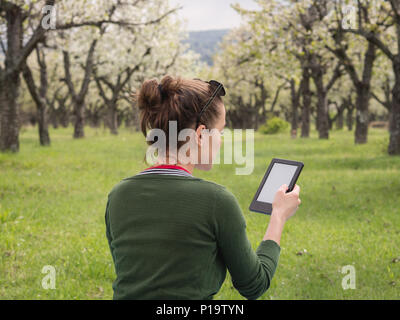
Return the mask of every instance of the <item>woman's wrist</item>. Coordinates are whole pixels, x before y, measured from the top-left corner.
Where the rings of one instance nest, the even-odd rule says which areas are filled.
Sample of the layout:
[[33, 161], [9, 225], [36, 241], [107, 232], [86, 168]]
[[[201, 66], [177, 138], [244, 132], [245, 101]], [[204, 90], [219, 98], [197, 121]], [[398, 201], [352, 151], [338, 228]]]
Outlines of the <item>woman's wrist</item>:
[[271, 214], [271, 218], [270, 221], [273, 220], [277, 220], [275, 221], [284, 225], [286, 221], [286, 217], [284, 217], [284, 215], [276, 209], [273, 209]]
[[280, 214], [277, 214], [277, 212], [273, 210], [268, 227], [264, 236], [263, 240], [271, 240], [275, 241], [279, 246], [282, 232], [286, 221], [285, 220]]

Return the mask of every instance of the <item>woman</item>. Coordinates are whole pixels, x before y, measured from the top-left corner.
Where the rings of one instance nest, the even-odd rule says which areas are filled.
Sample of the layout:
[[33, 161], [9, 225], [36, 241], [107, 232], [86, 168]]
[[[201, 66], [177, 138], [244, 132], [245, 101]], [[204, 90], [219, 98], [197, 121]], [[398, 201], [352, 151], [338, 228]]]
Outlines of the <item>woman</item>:
[[[246, 223], [240, 207], [234, 195], [224, 186], [192, 176], [194, 168], [211, 170], [212, 160], [221, 144], [221, 134], [225, 125], [225, 108], [221, 97], [226, 93], [223, 86], [215, 81], [206, 82], [198, 79], [190, 80], [165, 76], [159, 84], [155, 79], [144, 81], [140, 90], [135, 96], [140, 113], [141, 128], [146, 137], [148, 129], [161, 128], [169, 136], [169, 121], [177, 121], [177, 130], [192, 128], [196, 139], [190, 143], [196, 147], [198, 159], [192, 157], [192, 162], [185, 163], [171, 156], [180, 153], [172, 153], [167, 142], [165, 153], [159, 153], [158, 164], [120, 182], [109, 193], [105, 217], [106, 233], [115, 267], [117, 277], [113, 284], [114, 299], [212, 299], [224, 282], [227, 268], [230, 273], [233, 285], [241, 295], [249, 299], [257, 299], [268, 289], [277, 266], [280, 250], [280, 238], [286, 220], [296, 212], [300, 203], [299, 195], [300, 189], [297, 184], [292, 192], [286, 194], [287, 186], [282, 186], [277, 193], [273, 202], [273, 211], [266, 232], [255, 253], [246, 235]], [[215, 142], [210, 144], [204, 129], [214, 129], [211, 135]], [[210, 155], [205, 160], [199, 156], [206, 149]], [[177, 146], [178, 151], [186, 141], [178, 141]]]

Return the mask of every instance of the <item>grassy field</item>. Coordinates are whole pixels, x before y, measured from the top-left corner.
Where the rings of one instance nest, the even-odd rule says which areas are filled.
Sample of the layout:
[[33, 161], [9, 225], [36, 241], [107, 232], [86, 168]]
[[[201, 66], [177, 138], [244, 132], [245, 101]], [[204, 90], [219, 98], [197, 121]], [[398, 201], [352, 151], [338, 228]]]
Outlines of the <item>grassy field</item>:
[[[256, 135], [254, 172], [247, 176], [235, 175], [235, 165], [216, 165], [211, 172], [194, 171], [194, 175], [224, 185], [236, 195], [245, 215], [249, 238], [256, 249], [263, 236], [270, 217], [249, 211], [248, 207], [271, 158], [276, 157], [303, 161], [305, 166], [298, 183], [301, 187], [301, 205], [297, 213], [287, 224], [282, 238], [279, 265], [271, 286], [261, 299], [398, 299], [400, 295], [400, 157], [387, 156], [388, 132], [374, 128], [369, 134], [369, 144], [354, 146], [353, 134], [347, 131], [333, 131], [329, 140], [320, 141], [314, 130], [309, 139], [292, 139], [286, 134], [271, 136]], [[51, 130], [52, 147], [39, 147], [36, 128], [28, 128], [21, 133], [21, 151], [17, 154], [0, 154], [0, 299], [112, 299], [111, 285], [115, 276], [111, 257], [105, 235], [104, 214], [107, 194], [115, 184], [147, 167], [143, 160], [146, 146], [140, 134], [122, 130], [119, 136], [112, 136], [102, 129], [86, 129], [86, 139], [72, 140], [72, 128]], [[352, 264], [356, 271], [356, 289], [343, 290], [341, 267]], [[47, 264], [56, 268], [56, 290], [42, 289], [42, 269]], [[243, 299], [232, 286], [229, 275], [215, 299]]]

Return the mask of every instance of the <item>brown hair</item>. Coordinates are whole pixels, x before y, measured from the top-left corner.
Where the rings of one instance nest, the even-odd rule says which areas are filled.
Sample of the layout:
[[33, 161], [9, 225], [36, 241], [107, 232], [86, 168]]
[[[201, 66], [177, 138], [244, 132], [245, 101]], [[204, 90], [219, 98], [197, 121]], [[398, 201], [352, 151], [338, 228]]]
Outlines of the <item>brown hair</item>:
[[[146, 138], [148, 129], [161, 129], [169, 137], [169, 121], [177, 121], [177, 127], [178, 133], [183, 129], [190, 128], [195, 129], [196, 121], [198, 115], [213, 93], [211, 86], [207, 82], [195, 79], [174, 78], [168, 75], [163, 77], [160, 83], [155, 79], [148, 80], [144, 81], [139, 91], [133, 93], [133, 99], [137, 104], [140, 114], [140, 120], [141, 130]], [[222, 102], [222, 98], [217, 96], [202, 115], [200, 119], [200, 123], [205, 125], [208, 129], [212, 129], [218, 116], [218, 105]], [[184, 141], [177, 141], [177, 149], [186, 142]], [[148, 141], [149, 146], [155, 142]]]

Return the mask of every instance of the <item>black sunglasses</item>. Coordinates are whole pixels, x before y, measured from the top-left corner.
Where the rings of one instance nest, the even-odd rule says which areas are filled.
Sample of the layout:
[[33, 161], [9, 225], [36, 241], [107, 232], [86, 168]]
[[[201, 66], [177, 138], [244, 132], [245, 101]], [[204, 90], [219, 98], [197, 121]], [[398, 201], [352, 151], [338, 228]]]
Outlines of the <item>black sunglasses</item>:
[[[212, 88], [216, 88], [212, 95], [205, 105], [199, 113], [197, 117], [196, 125], [196, 129], [199, 125], [201, 116], [212, 102], [215, 98], [217, 96], [225, 96], [226, 94], [226, 92], [224, 86], [219, 82], [215, 80], [211, 80], [209, 81], [203, 81], [209, 84]], [[202, 81], [204, 80], [199, 79], [195, 79], [193, 80], [198, 80]]]

